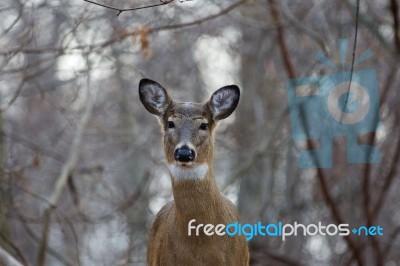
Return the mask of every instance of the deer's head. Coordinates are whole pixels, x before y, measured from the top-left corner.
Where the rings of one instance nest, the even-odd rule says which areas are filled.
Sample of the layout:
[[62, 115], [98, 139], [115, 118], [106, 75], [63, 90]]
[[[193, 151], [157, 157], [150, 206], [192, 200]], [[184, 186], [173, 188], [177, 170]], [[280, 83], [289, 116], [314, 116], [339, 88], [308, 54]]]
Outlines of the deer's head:
[[212, 165], [213, 147], [214, 140], [213, 135], [214, 130], [218, 121], [226, 118], [236, 109], [240, 96], [240, 91], [238, 87], [234, 85], [226, 86], [214, 92], [209, 101], [205, 103], [180, 102], [176, 102], [171, 99], [165, 89], [157, 83], [148, 79], [141, 79], [139, 86], [139, 92], [140, 100], [148, 111], [158, 117], [164, 133], [164, 148], [167, 161], [170, 171], [175, 180], [188, 179], [202, 179], [206, 174]]

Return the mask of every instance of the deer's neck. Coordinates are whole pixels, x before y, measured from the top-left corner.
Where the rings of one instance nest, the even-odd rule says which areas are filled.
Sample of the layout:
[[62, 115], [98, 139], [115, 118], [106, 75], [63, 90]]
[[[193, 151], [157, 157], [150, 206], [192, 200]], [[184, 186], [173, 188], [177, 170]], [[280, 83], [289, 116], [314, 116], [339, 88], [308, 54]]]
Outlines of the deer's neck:
[[188, 179], [174, 180], [174, 176], [172, 179], [173, 194], [174, 198], [175, 212], [176, 216], [185, 223], [195, 218], [198, 223], [218, 223], [222, 213], [224, 210], [224, 201], [221, 194], [218, 189], [211, 169], [209, 169], [203, 179]]

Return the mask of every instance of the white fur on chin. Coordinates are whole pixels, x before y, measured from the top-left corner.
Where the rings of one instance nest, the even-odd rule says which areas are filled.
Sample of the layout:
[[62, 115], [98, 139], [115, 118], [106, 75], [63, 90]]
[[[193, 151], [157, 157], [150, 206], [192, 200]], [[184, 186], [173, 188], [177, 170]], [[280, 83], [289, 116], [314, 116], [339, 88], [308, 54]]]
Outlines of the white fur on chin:
[[172, 176], [175, 180], [200, 180], [204, 178], [208, 172], [209, 168], [207, 164], [206, 163], [198, 164], [191, 166], [183, 166], [179, 165], [176, 163], [171, 163], [173, 164], [168, 164], [168, 167], [170, 172]]

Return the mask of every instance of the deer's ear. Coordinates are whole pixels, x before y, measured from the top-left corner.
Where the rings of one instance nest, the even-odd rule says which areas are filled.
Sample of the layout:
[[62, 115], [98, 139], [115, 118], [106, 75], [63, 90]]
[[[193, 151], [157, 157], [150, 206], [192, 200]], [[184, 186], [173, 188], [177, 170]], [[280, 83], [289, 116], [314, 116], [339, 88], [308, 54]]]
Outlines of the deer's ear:
[[219, 120], [227, 118], [236, 108], [238, 104], [240, 97], [240, 92], [239, 87], [234, 85], [230, 85], [221, 88], [215, 92], [214, 92], [209, 101], [208, 104], [214, 120]]
[[139, 84], [139, 96], [142, 103], [149, 112], [153, 114], [158, 116], [163, 115], [171, 103], [172, 102], [165, 89], [161, 85], [154, 81], [147, 79], [142, 79]]

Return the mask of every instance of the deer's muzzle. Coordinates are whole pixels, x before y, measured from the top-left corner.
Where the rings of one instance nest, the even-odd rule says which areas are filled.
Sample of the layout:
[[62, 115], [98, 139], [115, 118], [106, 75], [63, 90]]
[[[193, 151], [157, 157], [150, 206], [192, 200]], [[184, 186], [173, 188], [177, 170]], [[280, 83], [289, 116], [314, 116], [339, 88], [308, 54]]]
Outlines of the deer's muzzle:
[[196, 155], [194, 150], [190, 149], [187, 145], [183, 145], [182, 147], [178, 148], [174, 151], [174, 156], [175, 160], [181, 162], [185, 162], [185, 163], [194, 161]]

